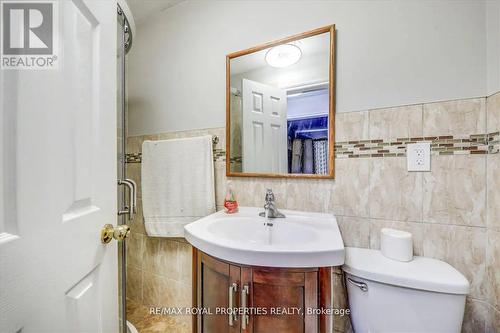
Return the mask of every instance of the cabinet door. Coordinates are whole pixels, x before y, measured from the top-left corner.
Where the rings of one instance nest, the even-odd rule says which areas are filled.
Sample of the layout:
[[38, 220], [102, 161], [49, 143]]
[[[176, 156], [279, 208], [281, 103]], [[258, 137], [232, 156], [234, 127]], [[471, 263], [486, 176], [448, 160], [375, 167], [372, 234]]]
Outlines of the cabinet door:
[[318, 315], [306, 315], [306, 308], [318, 308], [318, 270], [305, 270], [264, 268], [242, 268], [242, 288], [249, 286], [248, 307], [267, 309], [267, 314], [260, 314], [256, 313], [250, 316], [248, 325], [242, 325], [242, 332], [267, 333], [281, 332], [298, 333], [306, 332], [311, 333], [318, 332]]
[[[211, 314], [200, 315], [197, 319], [197, 331], [205, 333], [240, 333], [240, 323], [237, 317], [230, 318], [230, 314], [221, 312], [221, 311], [229, 308], [238, 306], [239, 296], [240, 268], [215, 259], [203, 253], [199, 252], [198, 257], [198, 270], [197, 274], [198, 284], [197, 306], [200, 308], [209, 309]], [[233, 304], [230, 304], [231, 300]]]

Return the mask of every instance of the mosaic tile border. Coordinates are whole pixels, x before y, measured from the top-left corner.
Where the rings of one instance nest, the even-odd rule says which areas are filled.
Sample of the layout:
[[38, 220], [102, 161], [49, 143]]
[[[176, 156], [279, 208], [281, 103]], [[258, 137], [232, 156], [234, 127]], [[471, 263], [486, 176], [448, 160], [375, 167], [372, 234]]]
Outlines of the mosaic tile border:
[[[142, 153], [126, 153], [125, 156], [125, 163], [141, 163], [142, 161]], [[215, 148], [213, 150], [213, 158], [214, 162], [223, 161], [225, 162], [226, 158], [225, 159], [226, 153], [225, 149]]]
[[500, 147], [499, 143], [500, 131], [486, 134], [475, 134], [467, 136], [451, 136], [453, 135], [422, 137], [398, 138], [391, 140], [375, 139], [377, 140], [365, 140], [342, 142], [335, 143], [335, 158], [355, 158], [378, 157], [402, 157], [406, 156], [406, 149], [408, 144], [423, 142], [431, 142], [431, 155], [465, 155], [488, 154], [498, 153]]
[[230, 163], [242, 163], [242, 158], [243, 160], [242, 156], [236, 156], [238, 157], [234, 157], [230, 158]]
[[142, 161], [142, 153], [126, 153], [125, 156], [125, 163], [141, 163]]
[[[449, 135], [443, 136], [418, 137], [404, 138], [398, 138], [391, 140], [380, 139], [370, 140], [359, 140], [335, 143], [335, 158], [358, 158], [381, 157], [402, 157], [406, 156], [406, 149], [408, 144], [423, 142], [431, 142], [431, 155], [472, 155], [495, 154], [500, 152], [500, 132], [496, 132], [485, 134], [475, 134], [467, 136], [453, 136]], [[225, 149], [217, 148], [213, 149], [214, 162], [226, 162], [226, 153]], [[142, 153], [126, 153], [126, 163], [142, 163]], [[230, 160], [232, 163], [237, 162], [241, 162], [241, 158], [237, 157]]]

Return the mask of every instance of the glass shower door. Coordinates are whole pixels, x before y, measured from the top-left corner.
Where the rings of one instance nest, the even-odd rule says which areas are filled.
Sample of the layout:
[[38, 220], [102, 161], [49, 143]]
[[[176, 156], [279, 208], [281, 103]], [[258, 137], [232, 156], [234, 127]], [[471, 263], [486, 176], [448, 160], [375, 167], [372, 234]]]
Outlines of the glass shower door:
[[[125, 179], [125, 149], [126, 137], [125, 104], [125, 21], [125, 17], [120, 7], [118, 5], [117, 26], [117, 66], [116, 70], [117, 76], [117, 113], [117, 131], [116, 135], [117, 139], [117, 179]], [[127, 333], [126, 314], [126, 241], [119, 242], [119, 249], [118, 254], [119, 258], [119, 286], [120, 326], [123, 333]], [[122, 210], [125, 205], [125, 190], [123, 186], [117, 186], [117, 211]], [[117, 225], [126, 224], [126, 215], [117, 215]]]

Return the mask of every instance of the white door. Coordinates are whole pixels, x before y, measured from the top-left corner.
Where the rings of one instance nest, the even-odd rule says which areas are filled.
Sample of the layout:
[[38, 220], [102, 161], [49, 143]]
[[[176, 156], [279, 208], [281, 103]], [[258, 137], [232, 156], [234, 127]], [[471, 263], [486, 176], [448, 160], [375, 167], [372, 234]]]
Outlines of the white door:
[[242, 155], [243, 165], [243, 171], [254, 173], [286, 173], [288, 169], [287, 132], [287, 107], [286, 92], [278, 88], [246, 79], [242, 79], [243, 125]]
[[1, 104], [0, 131], [0, 256], [0, 333], [30, 332], [118, 332], [118, 278], [116, 241], [102, 246], [100, 239], [101, 227], [107, 223], [116, 224], [116, 1], [102, 0], [62, 0], [54, 2], [59, 14], [59, 70], [1, 70], [3, 93]]

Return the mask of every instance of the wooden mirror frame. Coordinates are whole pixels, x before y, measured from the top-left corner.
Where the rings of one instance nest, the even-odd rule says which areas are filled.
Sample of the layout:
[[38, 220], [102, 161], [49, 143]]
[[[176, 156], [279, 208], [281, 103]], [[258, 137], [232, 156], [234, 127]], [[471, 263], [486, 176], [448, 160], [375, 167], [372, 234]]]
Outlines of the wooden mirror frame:
[[[329, 179], [335, 178], [334, 152], [335, 138], [335, 25], [330, 25], [263, 44], [243, 50], [231, 53], [226, 56], [226, 177], [251, 177], [284, 178]], [[230, 165], [230, 155], [231, 131], [230, 127], [231, 123], [230, 118], [230, 63], [231, 59], [257, 52], [267, 48], [314, 36], [329, 32], [330, 35], [329, 96], [329, 117], [328, 121], [329, 125], [328, 136], [328, 161], [329, 169], [327, 174], [303, 174], [257, 173], [231, 172]]]

